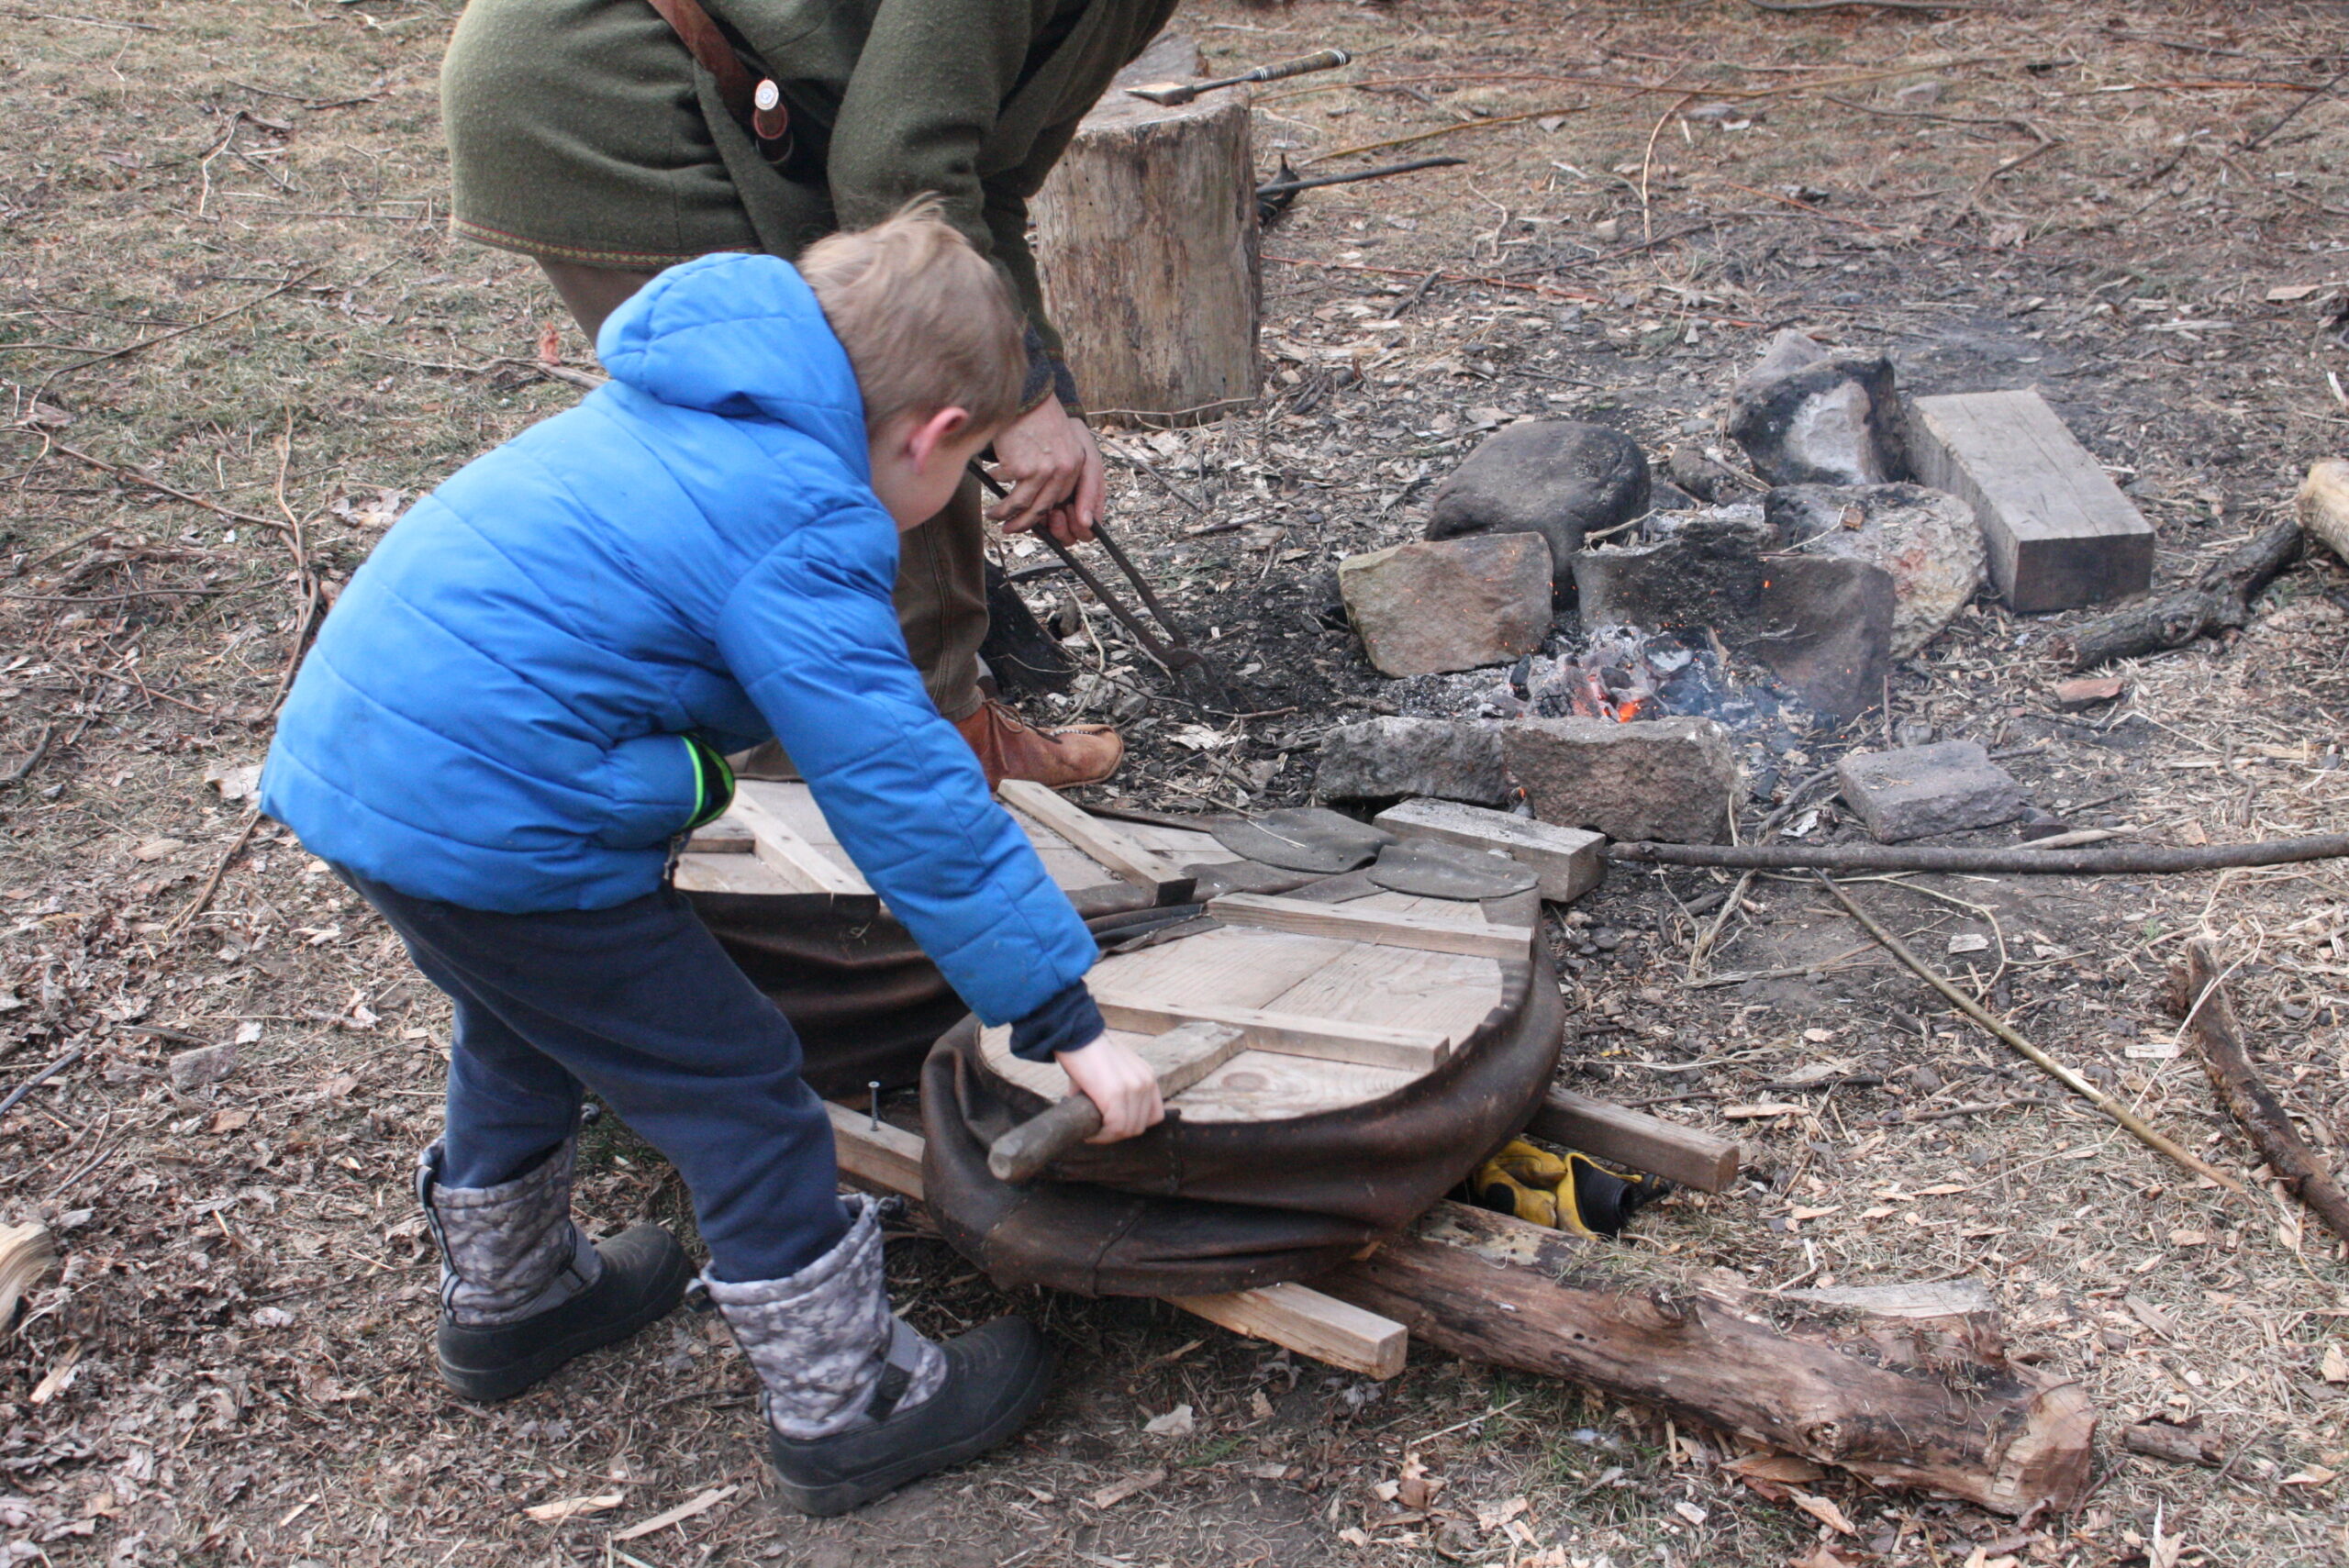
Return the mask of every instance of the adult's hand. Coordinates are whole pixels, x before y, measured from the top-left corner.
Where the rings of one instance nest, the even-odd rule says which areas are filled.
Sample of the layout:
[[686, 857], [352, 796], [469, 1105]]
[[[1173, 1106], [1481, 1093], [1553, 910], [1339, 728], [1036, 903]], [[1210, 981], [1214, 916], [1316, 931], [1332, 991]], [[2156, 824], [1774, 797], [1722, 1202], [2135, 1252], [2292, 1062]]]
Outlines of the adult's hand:
[[1008, 495], [986, 512], [1008, 532], [1023, 532], [1041, 525], [1064, 544], [1088, 539], [1106, 499], [1106, 478], [1099, 450], [1088, 428], [1050, 397], [998, 434], [994, 440], [996, 473], [1011, 484]]
[[1132, 1050], [1098, 1036], [1080, 1050], [1055, 1053], [1055, 1059], [1077, 1090], [1090, 1098], [1103, 1117], [1103, 1129], [1087, 1142], [1108, 1143], [1132, 1138], [1163, 1118], [1163, 1105], [1154, 1071]]

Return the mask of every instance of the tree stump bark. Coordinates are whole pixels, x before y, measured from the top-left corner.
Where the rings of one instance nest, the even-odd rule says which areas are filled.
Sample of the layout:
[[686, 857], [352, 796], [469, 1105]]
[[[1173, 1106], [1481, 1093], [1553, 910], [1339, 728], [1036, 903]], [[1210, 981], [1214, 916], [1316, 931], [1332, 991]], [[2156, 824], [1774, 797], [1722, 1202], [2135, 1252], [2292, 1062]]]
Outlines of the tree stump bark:
[[1248, 406], [1257, 394], [1261, 274], [1249, 101], [1229, 88], [1180, 106], [1162, 106], [1129, 96], [1119, 85], [1089, 115], [1031, 206], [1046, 304], [1066, 339], [1069, 363], [1088, 409], [1103, 418], [1164, 426], [1198, 424]]

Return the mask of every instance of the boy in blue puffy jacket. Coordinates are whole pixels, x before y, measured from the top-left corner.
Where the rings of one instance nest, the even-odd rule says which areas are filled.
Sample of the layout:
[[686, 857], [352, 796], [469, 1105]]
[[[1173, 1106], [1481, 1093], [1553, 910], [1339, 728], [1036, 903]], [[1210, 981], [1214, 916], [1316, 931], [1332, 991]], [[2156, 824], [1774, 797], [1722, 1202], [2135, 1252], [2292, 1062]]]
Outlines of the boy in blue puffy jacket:
[[262, 804], [372, 902], [455, 1006], [445, 1134], [421, 1159], [417, 1187], [444, 1266], [437, 1350], [443, 1378], [466, 1397], [503, 1398], [674, 1308], [689, 1273], [678, 1243], [657, 1226], [592, 1243], [570, 1218], [573, 1139], [585, 1086], [673, 1161], [689, 1188], [710, 1258], [703, 1281], [762, 1378], [772, 1454], [786, 1500], [807, 1513], [837, 1513], [1010, 1437], [1045, 1392], [1050, 1360], [1030, 1326], [1008, 1318], [937, 1346], [890, 1314], [874, 1207], [838, 1194], [829, 1118], [801, 1076], [798, 1040], [662, 879], [672, 840], [724, 807], [724, 752], [779, 738], [857, 866], [984, 1022], [1011, 1024], [1016, 1052], [1058, 1062], [1104, 1112], [1104, 1138], [1131, 1137], [1163, 1114], [1151, 1070], [1110, 1040], [1083, 983], [1096, 944], [985, 782], [977, 759], [926, 697], [891, 605], [898, 531], [936, 514], [991, 434], [1016, 415], [1024, 369], [1019, 319], [990, 268], [936, 217], [912, 210], [872, 229], [819, 241], [794, 266], [770, 256], [713, 255], [668, 271], [616, 311], [598, 336], [612, 384], [464, 468], [398, 521], [340, 599], [293, 686], [263, 773]]

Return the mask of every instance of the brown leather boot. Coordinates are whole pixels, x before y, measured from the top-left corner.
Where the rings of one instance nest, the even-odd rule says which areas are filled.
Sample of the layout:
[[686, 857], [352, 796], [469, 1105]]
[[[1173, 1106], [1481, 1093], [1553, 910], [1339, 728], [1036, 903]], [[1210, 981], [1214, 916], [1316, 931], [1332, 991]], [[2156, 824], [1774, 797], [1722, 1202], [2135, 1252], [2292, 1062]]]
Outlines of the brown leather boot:
[[1041, 728], [1030, 726], [1002, 702], [989, 700], [954, 726], [976, 753], [991, 788], [1008, 778], [1030, 780], [1057, 790], [1098, 783], [1109, 777], [1122, 760], [1123, 743], [1112, 726], [1081, 725]]

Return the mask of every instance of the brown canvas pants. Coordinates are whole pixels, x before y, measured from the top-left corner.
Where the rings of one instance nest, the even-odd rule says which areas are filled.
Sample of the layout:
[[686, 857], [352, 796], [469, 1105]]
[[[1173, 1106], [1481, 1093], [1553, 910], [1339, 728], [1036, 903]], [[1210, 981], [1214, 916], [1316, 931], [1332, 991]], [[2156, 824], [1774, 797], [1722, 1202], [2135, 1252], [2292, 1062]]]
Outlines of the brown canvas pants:
[[[988, 628], [985, 577], [985, 528], [980, 487], [967, 476], [946, 509], [902, 536], [894, 602], [910, 654], [941, 716], [951, 721], [962, 720], [981, 706], [978, 652]], [[539, 257], [552, 286], [592, 342], [611, 311], [652, 278], [651, 272], [601, 268]]]

